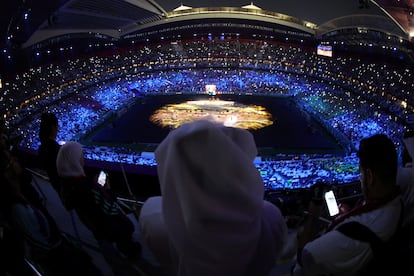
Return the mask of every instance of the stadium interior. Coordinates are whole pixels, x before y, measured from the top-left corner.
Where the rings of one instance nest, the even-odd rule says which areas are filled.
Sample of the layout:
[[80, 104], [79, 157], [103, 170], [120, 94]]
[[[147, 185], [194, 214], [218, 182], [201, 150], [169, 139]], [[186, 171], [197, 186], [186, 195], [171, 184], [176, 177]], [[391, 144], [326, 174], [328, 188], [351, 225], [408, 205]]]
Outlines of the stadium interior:
[[[110, 261], [95, 250], [97, 246], [90, 233], [63, 209], [44, 172], [37, 167], [37, 150], [40, 144], [38, 135], [41, 114], [46, 111], [56, 114], [59, 120], [58, 142], [79, 141], [84, 147], [87, 169], [93, 174], [104, 168], [115, 184], [112, 188], [121, 201], [139, 205], [148, 197], [160, 194], [154, 150], [169, 131], [186, 122], [209, 115], [226, 125], [248, 129], [254, 134], [259, 152], [254, 162], [262, 177], [265, 188], [264, 197], [279, 206], [293, 229], [303, 213], [311, 188], [317, 183], [327, 183], [333, 188], [340, 203], [353, 203], [361, 198], [357, 155], [358, 143], [362, 138], [378, 133], [386, 133], [400, 150], [403, 133], [414, 129], [414, 2], [407, 0], [375, 0], [330, 1], [322, 0], [254, 1], [83, 0], [48, 1], [41, 4], [32, 0], [2, 2], [0, 40], [0, 110], [15, 150], [28, 170], [34, 175], [35, 185], [60, 224], [75, 238], [81, 233], [82, 242], [89, 245], [99, 264], [118, 275], [152, 275], [145, 268], [147, 264], [133, 265], [124, 263], [114, 257]], [[270, 275], [286, 275], [289, 267], [280, 265]], [[146, 251], [146, 261], [152, 262], [152, 256]]]

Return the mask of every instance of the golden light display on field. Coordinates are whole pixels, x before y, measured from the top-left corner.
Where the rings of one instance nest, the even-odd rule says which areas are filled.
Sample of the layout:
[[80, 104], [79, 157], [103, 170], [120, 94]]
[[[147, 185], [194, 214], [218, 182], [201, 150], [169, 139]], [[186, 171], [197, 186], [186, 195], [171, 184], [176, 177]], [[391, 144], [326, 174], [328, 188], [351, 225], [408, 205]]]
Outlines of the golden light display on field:
[[170, 128], [174, 129], [185, 123], [191, 122], [196, 120], [205, 119], [213, 120], [227, 126], [235, 127], [245, 129], [255, 130], [263, 128], [273, 124], [272, 116], [264, 107], [256, 105], [247, 105], [231, 101], [220, 100], [212, 98], [208, 100], [187, 101], [179, 104], [168, 104], [155, 111], [150, 118], [151, 122], [164, 128]]

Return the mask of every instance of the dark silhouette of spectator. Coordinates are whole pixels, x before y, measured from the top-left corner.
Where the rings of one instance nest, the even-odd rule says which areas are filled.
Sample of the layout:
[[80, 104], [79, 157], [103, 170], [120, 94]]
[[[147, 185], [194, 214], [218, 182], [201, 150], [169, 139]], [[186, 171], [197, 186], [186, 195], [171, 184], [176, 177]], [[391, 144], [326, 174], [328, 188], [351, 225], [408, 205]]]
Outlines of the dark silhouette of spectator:
[[39, 136], [41, 143], [38, 152], [40, 163], [42, 167], [46, 172], [52, 185], [57, 192], [60, 193], [59, 180], [56, 167], [56, 160], [57, 156], [60, 146], [57, 142], [56, 139], [58, 131], [58, 119], [54, 114], [50, 113], [43, 113], [41, 117]]
[[139, 219], [142, 237], [152, 251], [167, 275], [267, 275], [280, 256], [287, 238], [287, 226], [279, 209], [269, 202], [264, 200], [264, 185], [261, 177], [253, 162], [257, 154], [255, 142], [251, 133], [242, 129], [227, 127], [208, 121], [201, 120], [183, 125], [169, 133], [155, 151], [162, 196], [148, 198], [142, 207]]
[[394, 143], [385, 135], [377, 134], [361, 140], [358, 151], [361, 187], [365, 201], [349, 211], [336, 217], [323, 234], [315, 228], [323, 205], [317, 203], [320, 201], [310, 201], [309, 212], [302, 231], [298, 233], [298, 252], [297, 263], [293, 270], [293, 275], [359, 275], [368, 266], [373, 258], [373, 251], [369, 243], [348, 236], [339, 231], [338, 227], [351, 222], [356, 222], [364, 226], [376, 234], [381, 241], [386, 241], [390, 239], [399, 227], [402, 210], [401, 198], [396, 185], [396, 178], [398, 163], [398, 158]]
[[7, 151], [3, 149], [0, 153], [0, 163], [1, 173], [0, 180], [1, 200], [7, 217], [11, 224], [28, 246], [29, 251], [24, 256], [29, 259], [46, 275], [74, 275], [78, 274], [97, 275], [101, 275], [101, 272], [95, 267], [90, 256], [80, 248], [77, 247], [62, 235], [51, 215], [47, 211], [45, 208], [31, 203], [24, 195], [21, 190], [21, 176], [23, 169], [18, 160]]
[[62, 201], [67, 210], [75, 210], [81, 220], [92, 232], [98, 241], [104, 241], [115, 242], [118, 250], [129, 258], [134, 259], [139, 258], [141, 251], [141, 246], [138, 242], [133, 240], [134, 226], [130, 219], [126, 216], [122, 209], [112, 195], [103, 187], [97, 183], [97, 176], [92, 179], [87, 177], [84, 171], [84, 161], [82, 145], [77, 142], [71, 141], [64, 144], [60, 149], [57, 158], [57, 169], [61, 182], [61, 195]]

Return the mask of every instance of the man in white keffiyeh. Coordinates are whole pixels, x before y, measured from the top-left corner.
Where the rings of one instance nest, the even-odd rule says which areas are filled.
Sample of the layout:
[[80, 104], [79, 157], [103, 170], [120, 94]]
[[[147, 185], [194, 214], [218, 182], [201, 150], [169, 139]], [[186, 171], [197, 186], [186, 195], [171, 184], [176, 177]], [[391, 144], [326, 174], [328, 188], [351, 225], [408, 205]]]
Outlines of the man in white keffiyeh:
[[206, 120], [202, 120], [183, 125], [177, 129], [170, 132], [155, 151], [162, 196], [149, 198], [143, 205], [139, 219], [143, 240], [150, 248], [161, 265], [165, 268], [168, 275], [217, 275], [267, 275], [280, 256], [287, 239], [287, 227], [279, 209], [272, 204], [264, 200], [264, 183], [253, 161], [257, 154], [256, 146], [252, 135], [249, 131], [220, 125]]

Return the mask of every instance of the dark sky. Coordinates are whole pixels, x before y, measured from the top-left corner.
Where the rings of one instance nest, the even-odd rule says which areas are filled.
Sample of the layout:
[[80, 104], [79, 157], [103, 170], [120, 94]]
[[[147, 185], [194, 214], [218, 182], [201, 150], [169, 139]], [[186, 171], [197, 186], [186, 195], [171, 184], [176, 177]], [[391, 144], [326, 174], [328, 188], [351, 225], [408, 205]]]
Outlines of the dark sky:
[[170, 11], [182, 4], [187, 6], [196, 7], [212, 7], [216, 6], [221, 7], [225, 6], [234, 7], [239, 7], [250, 4], [251, 2], [263, 9], [278, 12], [320, 24], [334, 18], [341, 16], [352, 14], [369, 13], [381, 14], [381, 12], [373, 3], [369, 9], [359, 9], [359, 0], [258, 0], [254, 1], [244, 0], [157, 0], [157, 3], [161, 5], [166, 11]]

